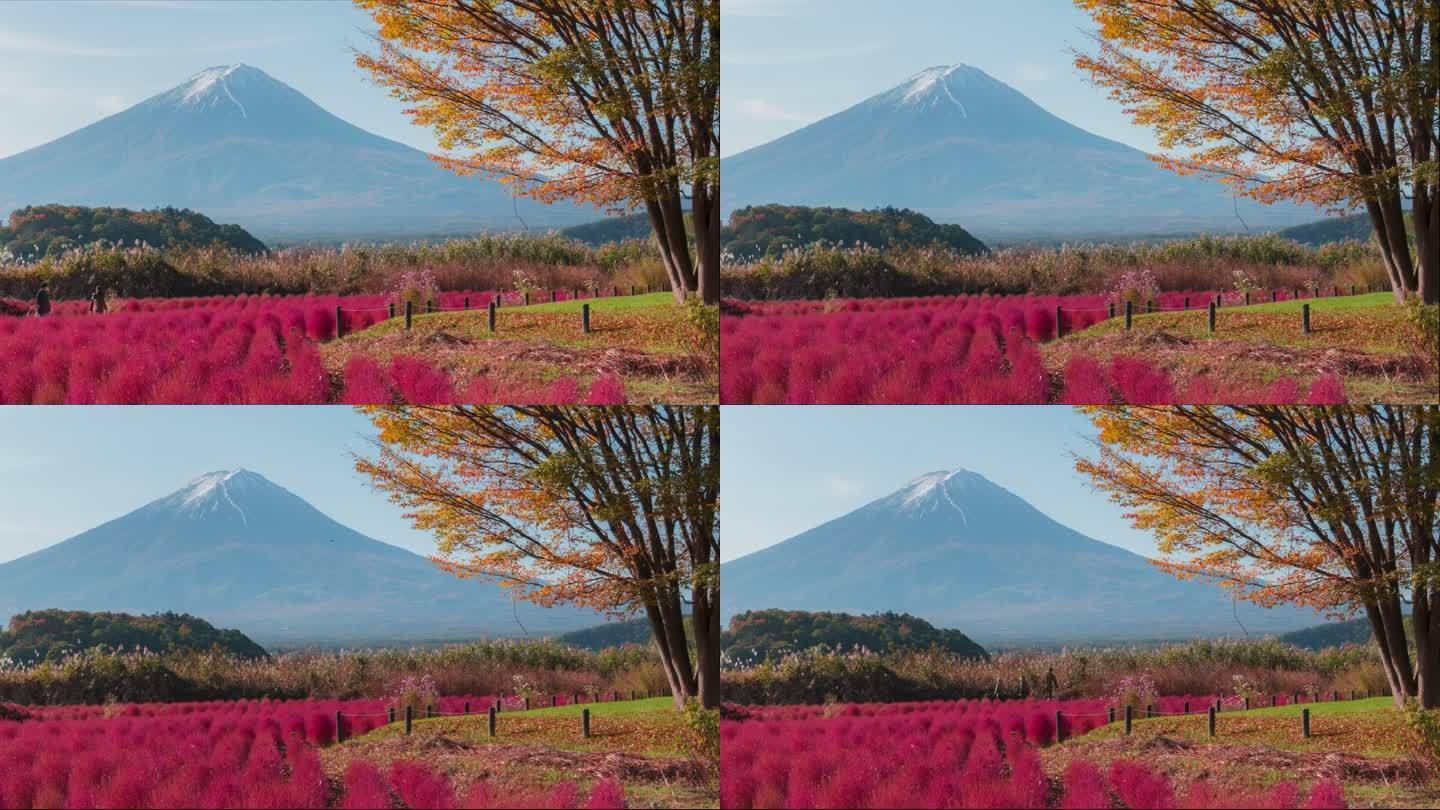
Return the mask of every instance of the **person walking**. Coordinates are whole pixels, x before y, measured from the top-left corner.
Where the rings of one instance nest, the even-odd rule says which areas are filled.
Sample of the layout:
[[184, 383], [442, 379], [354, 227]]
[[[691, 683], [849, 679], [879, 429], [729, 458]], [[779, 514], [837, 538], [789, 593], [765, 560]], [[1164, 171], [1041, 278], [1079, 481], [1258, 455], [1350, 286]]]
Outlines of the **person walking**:
[[37, 315], [42, 316], [50, 314], [52, 308], [51, 303], [51, 296], [48, 287], [48, 283], [43, 283], [36, 295], [36, 309]]

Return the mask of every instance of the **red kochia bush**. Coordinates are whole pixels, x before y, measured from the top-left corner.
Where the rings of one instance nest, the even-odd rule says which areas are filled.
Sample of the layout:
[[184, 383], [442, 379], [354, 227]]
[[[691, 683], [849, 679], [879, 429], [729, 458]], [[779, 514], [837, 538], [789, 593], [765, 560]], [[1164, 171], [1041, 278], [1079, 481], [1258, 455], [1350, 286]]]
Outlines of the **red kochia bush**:
[[[0, 716], [0, 808], [185, 807], [388, 808], [394, 805], [386, 777], [374, 764], [358, 760], [348, 766], [336, 797], [322, 769], [317, 746], [334, 743], [334, 712], [342, 711], [347, 734], [364, 734], [384, 723], [384, 701], [277, 701], [263, 700], [105, 706], [27, 707], [23, 721]], [[393, 792], [407, 807], [457, 807], [456, 792], [448, 778], [422, 762], [397, 760], [388, 770]], [[485, 798], [482, 807], [577, 807], [582, 802], [574, 783], [562, 782], [539, 796], [492, 790], [482, 781], [467, 795]], [[602, 782], [592, 789], [587, 807], [625, 807], [624, 789], [615, 782]], [[489, 705], [495, 697], [466, 695], [444, 698], [451, 703]]]
[[[1104, 296], [969, 296], [831, 301], [723, 302], [721, 325], [721, 401], [726, 404], [972, 404], [1108, 403], [1118, 400], [1138, 404], [1230, 402], [1238, 392], [1214, 390], [1205, 379], [1189, 385], [1182, 394], [1168, 373], [1137, 357], [1117, 357], [1107, 370], [1091, 358], [1077, 357], [1066, 365], [1062, 385], [1054, 391], [1037, 345], [1057, 337], [1055, 307], [1063, 307], [1062, 326], [1066, 335], [1107, 319], [1109, 300]], [[1280, 380], [1260, 390], [1242, 393], [1251, 402], [1294, 402], [1301, 395], [1294, 381]], [[1186, 293], [1162, 293], [1156, 304], [1167, 309], [1182, 308]], [[1344, 396], [1332, 379], [1313, 395], [1329, 400]]]
[[[1050, 701], [961, 700], [906, 703], [811, 706], [738, 707], [721, 722], [721, 806], [728, 808], [956, 807], [1077, 808], [1275, 807], [1296, 809], [1301, 796], [1293, 783], [1283, 782], [1257, 795], [1222, 794], [1201, 780], [1176, 790], [1167, 777], [1138, 762], [1117, 759], [1108, 770], [1108, 779], [1095, 764], [1081, 760], [1071, 762], [1064, 773], [1062, 794], [1053, 798], [1036, 746], [1054, 744], [1055, 711], [1062, 711], [1065, 737], [1083, 734], [1106, 722], [1104, 700]], [[1312, 790], [1307, 807], [1344, 808], [1342, 791], [1336, 783], [1319, 783]], [[1185, 702], [1208, 706], [1211, 696], [1182, 696], [1157, 699], [1158, 711], [1179, 711]]]

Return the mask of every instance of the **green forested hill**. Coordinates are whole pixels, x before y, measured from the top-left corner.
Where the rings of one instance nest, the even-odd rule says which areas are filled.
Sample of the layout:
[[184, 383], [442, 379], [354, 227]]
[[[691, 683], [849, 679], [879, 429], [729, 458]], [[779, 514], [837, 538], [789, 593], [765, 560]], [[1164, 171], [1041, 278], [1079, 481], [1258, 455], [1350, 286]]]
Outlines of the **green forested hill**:
[[597, 247], [609, 242], [619, 242], [629, 239], [648, 239], [652, 233], [652, 226], [647, 213], [638, 213], [618, 217], [614, 217], [565, 228], [560, 231], [562, 235]]
[[789, 250], [817, 243], [852, 245], [859, 243], [877, 248], [896, 246], [926, 246], [937, 243], [961, 253], [976, 254], [988, 252], [986, 246], [959, 225], [939, 225], [923, 214], [906, 209], [887, 208], [858, 211], [839, 208], [773, 205], [744, 207], [733, 212], [728, 225], [722, 229], [722, 246], [725, 251], [739, 259], [748, 261], [767, 256], [777, 257]]
[[1280, 635], [1279, 640], [1305, 649], [1316, 650], [1348, 644], [1367, 644], [1373, 639], [1373, 632], [1367, 619], [1362, 618], [1339, 622], [1335, 622], [1294, 631]]
[[[561, 642], [592, 651], [598, 651], [611, 647], [616, 647], [628, 644], [649, 645], [654, 637], [648, 619], [642, 617], [623, 621], [615, 621], [566, 633], [558, 637]], [[691, 618], [687, 615], [684, 620], [688, 637], [691, 635]]]
[[722, 635], [722, 646], [728, 656], [764, 658], [818, 646], [846, 649], [861, 647], [878, 652], [906, 650], [927, 650], [935, 647], [964, 656], [983, 659], [988, 658], [986, 651], [960, 631], [936, 628], [925, 620], [906, 614], [887, 613], [859, 616], [841, 613], [768, 609], [741, 613], [733, 617]]
[[237, 630], [222, 630], [199, 618], [186, 614], [168, 613], [138, 616], [120, 613], [75, 611], [48, 609], [22, 613], [11, 617], [8, 628], [0, 633], [0, 658], [25, 663], [59, 659], [71, 654], [94, 648], [134, 650], [141, 647], [156, 653], [187, 650], [206, 651], [216, 648], [240, 658], [259, 659], [268, 657], [264, 649]]
[[0, 228], [0, 254], [7, 253], [20, 260], [37, 260], [47, 256], [58, 257], [68, 250], [99, 242], [132, 244], [142, 242], [158, 248], [211, 245], [215, 242], [242, 253], [266, 253], [266, 246], [239, 226], [218, 224], [202, 214], [185, 209], [166, 208], [140, 211], [104, 207], [96, 208], [52, 204], [22, 208], [11, 212], [8, 223]]

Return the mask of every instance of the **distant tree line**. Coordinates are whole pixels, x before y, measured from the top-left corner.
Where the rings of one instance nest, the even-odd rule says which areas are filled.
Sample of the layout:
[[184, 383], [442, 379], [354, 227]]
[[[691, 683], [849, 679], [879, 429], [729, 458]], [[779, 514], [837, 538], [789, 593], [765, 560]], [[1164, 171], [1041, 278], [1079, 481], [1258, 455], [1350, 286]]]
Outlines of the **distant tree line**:
[[987, 247], [959, 225], [938, 224], [920, 212], [890, 207], [859, 211], [840, 208], [772, 205], [743, 207], [731, 214], [729, 224], [722, 231], [722, 244], [726, 253], [740, 261], [754, 261], [766, 256], [777, 258], [789, 251], [815, 244], [862, 245], [878, 248], [939, 245], [964, 255], [976, 255], [988, 252]]
[[157, 653], [214, 650], [246, 660], [266, 659], [268, 653], [238, 630], [216, 628], [208, 622], [194, 616], [169, 612], [151, 615], [47, 609], [21, 613], [12, 617], [6, 630], [0, 632], [0, 657], [22, 665], [61, 660], [69, 656], [92, 650], [109, 651], [145, 649]]
[[0, 227], [0, 253], [8, 252], [15, 261], [35, 261], [46, 257], [59, 258], [69, 251], [100, 242], [131, 245], [143, 243], [159, 248], [220, 245], [234, 251], [247, 254], [264, 254], [269, 251], [265, 245], [238, 225], [216, 223], [205, 215], [189, 210], [170, 207], [139, 211], [106, 207], [96, 208], [51, 204], [24, 208], [11, 212], [7, 225]]
[[870, 615], [769, 609], [745, 612], [733, 617], [722, 637], [722, 648], [728, 657], [763, 660], [816, 647], [835, 649], [863, 648], [878, 653], [937, 649], [968, 659], [987, 660], [988, 653], [959, 630], [937, 628], [925, 620], [908, 614], [889, 612]]

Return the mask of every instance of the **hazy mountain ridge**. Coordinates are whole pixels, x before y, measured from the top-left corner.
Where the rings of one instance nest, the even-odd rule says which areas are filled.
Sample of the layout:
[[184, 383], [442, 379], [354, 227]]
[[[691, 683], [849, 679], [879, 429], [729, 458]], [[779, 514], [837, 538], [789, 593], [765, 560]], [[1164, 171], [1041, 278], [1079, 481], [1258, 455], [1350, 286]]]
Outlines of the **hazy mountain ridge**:
[[1287, 204], [1268, 206], [1234, 198], [1219, 182], [1199, 177], [1183, 177], [1160, 167], [1140, 150], [1091, 134], [1047, 112], [1018, 91], [969, 65], [932, 67], [885, 92], [803, 128], [722, 161], [724, 215], [748, 205], [783, 204], [856, 208], [895, 207], [916, 209], [940, 222], [961, 224], [984, 241], [1020, 235], [1114, 237], [1143, 234], [1262, 230], [1317, 219], [1315, 210]]
[[1053, 520], [1017, 496], [971, 471], [930, 472], [887, 496], [787, 540], [722, 565], [724, 617], [766, 608], [854, 613], [905, 612], [940, 626], [958, 628], [988, 648], [995, 642], [1077, 642], [1168, 639], [1281, 632], [1317, 623], [1316, 614], [1289, 608], [1267, 610], [1233, 602], [1215, 585], [1177, 580], [1130, 551], [1089, 538]]
[[132, 613], [183, 612], [197, 614], [218, 625], [236, 628], [258, 641], [355, 641], [411, 635], [425, 639], [558, 633], [597, 623], [597, 614], [568, 608], [545, 609], [513, 603], [498, 585], [446, 574], [424, 557], [362, 535], [324, 515], [302, 499], [254, 472], [238, 470], [210, 473], [171, 494], [63, 542], [0, 565], [0, 618], [31, 609], [103, 610]]
[[598, 210], [560, 202], [552, 206], [514, 197], [506, 186], [493, 179], [459, 176], [435, 164], [424, 152], [361, 130], [326, 111], [294, 89], [247, 64], [209, 68], [177, 86], [68, 135], [0, 161], [0, 217], [13, 208], [51, 203], [138, 208], [183, 207], [199, 210], [218, 221], [235, 222], [264, 239], [280, 237], [421, 233], [430, 234], [559, 227], [598, 219]]

